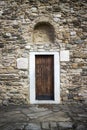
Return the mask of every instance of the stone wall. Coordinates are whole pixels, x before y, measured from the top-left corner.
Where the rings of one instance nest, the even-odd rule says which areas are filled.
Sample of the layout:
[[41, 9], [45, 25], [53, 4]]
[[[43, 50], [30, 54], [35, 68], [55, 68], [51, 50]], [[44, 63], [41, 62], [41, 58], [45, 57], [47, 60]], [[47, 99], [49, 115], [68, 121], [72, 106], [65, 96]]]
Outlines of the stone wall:
[[[68, 61], [60, 61], [60, 86], [61, 102], [70, 102], [74, 101], [78, 102], [87, 101], [87, 27], [87, 4], [86, 0], [30, 0], [2, 0], [0, 3], [0, 105], [17, 104], [28, 104], [29, 102], [29, 66], [28, 62], [29, 56], [29, 51], [57, 51], [59, 52], [65, 50], [69, 50], [70, 60]], [[52, 35], [53, 33], [53, 38], [49, 39]]]

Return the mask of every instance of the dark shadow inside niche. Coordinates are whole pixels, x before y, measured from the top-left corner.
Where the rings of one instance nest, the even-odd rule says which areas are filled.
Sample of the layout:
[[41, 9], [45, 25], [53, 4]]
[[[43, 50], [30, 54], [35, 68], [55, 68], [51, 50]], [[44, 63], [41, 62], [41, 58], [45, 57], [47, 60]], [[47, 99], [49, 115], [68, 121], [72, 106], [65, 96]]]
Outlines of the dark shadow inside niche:
[[34, 27], [34, 31], [33, 35], [34, 33], [33, 38], [33, 42], [36, 43], [54, 43], [55, 37], [55, 32], [53, 27], [50, 23], [43, 22], [36, 24], [36, 26]]

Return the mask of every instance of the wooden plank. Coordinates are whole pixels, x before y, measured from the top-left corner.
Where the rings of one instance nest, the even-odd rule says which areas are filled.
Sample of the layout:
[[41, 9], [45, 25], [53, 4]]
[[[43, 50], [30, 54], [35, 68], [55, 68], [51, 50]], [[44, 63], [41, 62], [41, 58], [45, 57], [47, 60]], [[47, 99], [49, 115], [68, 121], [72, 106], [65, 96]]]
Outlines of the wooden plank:
[[36, 99], [41, 100], [53, 100], [54, 98], [54, 56], [52, 55], [36, 55], [35, 58], [35, 62], [36, 70], [35, 68], [36, 72], [35, 72], [36, 74]]

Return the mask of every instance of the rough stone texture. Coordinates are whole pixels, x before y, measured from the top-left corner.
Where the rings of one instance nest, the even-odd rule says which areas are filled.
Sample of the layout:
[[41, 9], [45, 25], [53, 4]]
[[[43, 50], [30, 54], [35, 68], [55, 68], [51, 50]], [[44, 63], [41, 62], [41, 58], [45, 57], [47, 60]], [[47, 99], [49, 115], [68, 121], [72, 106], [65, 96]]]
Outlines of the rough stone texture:
[[40, 125], [41, 124], [29, 123], [25, 128], [25, 130], [33, 130], [31, 129], [36, 130], [41, 130]]
[[28, 59], [26, 58], [18, 58], [17, 61], [17, 68], [20, 69], [24, 69], [22, 70], [27, 69], [28, 69]]
[[64, 130], [62, 129], [67, 130], [72, 129], [72, 123], [70, 122], [60, 122], [58, 123], [60, 130]]
[[29, 73], [28, 69], [26, 70], [19, 70], [17, 67], [17, 62], [16, 62], [18, 58], [29, 58], [29, 51], [56, 51], [60, 52], [62, 50], [69, 50], [70, 54], [70, 62], [60, 61], [60, 78], [61, 98], [61, 102], [65, 102], [69, 101], [80, 102], [84, 101], [87, 102], [87, 27], [87, 4], [86, 0], [49, 0], [12, 0], [6, 1], [8, 0], [2, 0], [0, 3], [0, 59], [0, 105], [17, 104], [24, 104], [29, 103]]
[[[21, 105], [13, 106], [14, 105], [4, 106], [0, 107], [0, 130], [86, 130], [87, 128], [87, 104], [81, 103], [75, 103], [71, 104], [70, 102], [70, 104], [46, 105], [33, 105], [25, 106]], [[65, 113], [61, 115], [60, 114], [60, 113]], [[46, 114], [43, 113], [46, 111]], [[55, 117], [56, 114], [56, 119]], [[49, 112], [50, 110], [50, 114]], [[50, 119], [51, 117], [51, 121]]]

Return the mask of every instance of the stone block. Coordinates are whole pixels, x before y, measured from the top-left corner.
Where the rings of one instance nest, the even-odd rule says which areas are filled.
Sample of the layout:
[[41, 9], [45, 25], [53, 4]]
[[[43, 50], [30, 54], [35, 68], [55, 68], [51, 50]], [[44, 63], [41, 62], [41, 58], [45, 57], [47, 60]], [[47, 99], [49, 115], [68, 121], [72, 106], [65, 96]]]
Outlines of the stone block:
[[17, 61], [17, 68], [20, 69], [28, 69], [28, 59], [26, 58], [18, 58]]
[[29, 50], [30, 48], [31, 50], [31, 46], [29, 45], [25, 46], [25, 49]]
[[87, 127], [84, 125], [78, 125], [76, 129], [77, 130], [86, 130]]
[[51, 122], [50, 125], [51, 128], [57, 128], [57, 123], [55, 122]]
[[3, 12], [1, 9], [0, 13], [0, 17], [3, 13]]
[[77, 69], [78, 68], [78, 64], [77, 63], [73, 63], [72, 66], [73, 69]]
[[37, 8], [36, 7], [32, 7], [31, 9], [32, 13], [37, 13]]
[[41, 130], [40, 125], [41, 124], [33, 123], [29, 123], [25, 128], [25, 130]]
[[72, 36], [75, 36], [77, 34], [75, 33], [77, 32], [74, 31], [70, 32], [71, 37]]
[[42, 128], [45, 129], [49, 129], [49, 123], [47, 122], [43, 122], [42, 124]]
[[60, 61], [69, 61], [69, 50], [62, 50], [64, 51], [60, 51]]
[[60, 20], [60, 18], [55, 17], [54, 20], [55, 22], [59, 22]]
[[72, 129], [73, 124], [71, 123], [73, 122], [60, 122], [58, 123], [60, 130], [65, 130]]

